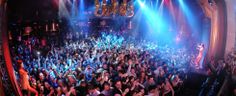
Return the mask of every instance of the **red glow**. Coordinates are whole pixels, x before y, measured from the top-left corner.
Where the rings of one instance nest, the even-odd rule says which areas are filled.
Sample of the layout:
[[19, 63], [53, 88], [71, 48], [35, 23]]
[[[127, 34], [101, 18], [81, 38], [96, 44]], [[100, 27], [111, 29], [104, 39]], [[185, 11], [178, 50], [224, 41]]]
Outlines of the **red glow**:
[[169, 4], [169, 0], [164, 0], [165, 5], [166, 4]]
[[59, 0], [52, 0], [53, 4], [52, 2], [54, 8], [58, 8], [59, 4]]

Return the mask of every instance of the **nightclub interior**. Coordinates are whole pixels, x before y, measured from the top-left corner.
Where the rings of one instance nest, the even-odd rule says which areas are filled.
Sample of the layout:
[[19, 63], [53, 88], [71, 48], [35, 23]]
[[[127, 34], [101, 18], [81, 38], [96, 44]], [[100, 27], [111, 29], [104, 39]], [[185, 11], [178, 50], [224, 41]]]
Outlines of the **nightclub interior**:
[[0, 96], [236, 96], [236, 5], [236, 0], [0, 0], [0, 87]]

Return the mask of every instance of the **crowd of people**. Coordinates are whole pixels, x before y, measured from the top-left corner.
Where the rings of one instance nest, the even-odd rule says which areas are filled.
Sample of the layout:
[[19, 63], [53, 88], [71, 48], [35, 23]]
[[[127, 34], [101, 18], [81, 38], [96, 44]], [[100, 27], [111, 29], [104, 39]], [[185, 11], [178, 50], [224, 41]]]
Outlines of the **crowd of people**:
[[226, 66], [228, 71], [230, 75], [228, 76], [232, 76], [229, 78], [231, 79], [230, 82], [231, 83], [229, 89], [233, 89], [229, 91], [233, 92], [231, 93], [235, 95], [236, 95], [236, 51], [234, 50], [230, 52], [227, 56], [225, 60], [226, 64], [225, 66]]
[[202, 84], [202, 89], [200, 93], [202, 95], [207, 94], [210, 96], [214, 96], [218, 94], [219, 91], [221, 91], [223, 87], [223, 90], [227, 89], [226, 93], [219, 93], [220, 94], [227, 94], [231, 96], [232, 94], [232, 96], [236, 95], [236, 62], [235, 64], [236, 58], [236, 53], [235, 51], [231, 51], [226, 57], [219, 60], [215, 60], [214, 58], [211, 58], [211, 60], [207, 65], [209, 69], [208, 70], [208, 77], [206, 81]]
[[[186, 77], [186, 72], [193, 57], [189, 54], [187, 50], [183, 48], [177, 49], [166, 46], [158, 46], [155, 43], [142, 40], [138, 42], [125, 39], [122, 36], [109, 34], [104, 34], [98, 38], [90, 37], [77, 41], [66, 40], [64, 46], [54, 46], [53, 44], [41, 45], [41, 43], [37, 42], [30, 46], [22, 41], [17, 45], [13, 47], [14, 51], [12, 53], [14, 57], [13, 60], [17, 76], [24, 95], [31, 94], [42, 96], [119, 96], [142, 96], [146, 95], [151, 96], [177, 96], [181, 94], [184, 83], [183, 83]], [[44, 54], [45, 51], [39, 51], [45, 48], [49, 50]]]
[[236, 51], [232, 51], [227, 55], [227, 59], [226, 57], [225, 61], [228, 65], [228, 67], [232, 75], [236, 75]]

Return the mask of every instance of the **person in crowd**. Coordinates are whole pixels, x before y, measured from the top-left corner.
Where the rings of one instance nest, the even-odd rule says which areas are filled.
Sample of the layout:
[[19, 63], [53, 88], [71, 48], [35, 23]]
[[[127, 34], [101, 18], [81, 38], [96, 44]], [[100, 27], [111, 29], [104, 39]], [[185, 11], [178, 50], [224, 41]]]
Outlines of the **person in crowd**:
[[112, 94], [112, 90], [110, 84], [107, 82], [106, 81], [103, 85], [103, 90], [100, 92], [106, 96], [111, 96]]
[[[148, 95], [146, 96], [160, 96], [160, 94], [156, 86], [155, 85], [151, 85], [150, 87], [149, 85], [148, 91]], [[165, 96], [165, 95], [164, 94], [164, 96]]]
[[199, 51], [195, 61], [195, 65], [196, 69], [199, 69], [200, 68], [200, 64], [204, 54], [204, 44], [199, 44], [197, 47], [197, 48]]
[[35, 96], [38, 96], [38, 92], [33, 88], [31, 87], [29, 81], [29, 77], [28, 72], [24, 69], [24, 65], [22, 60], [18, 60], [17, 62], [19, 67], [19, 70], [18, 70], [20, 77], [20, 83], [22, 90], [24, 96], [30, 96], [31, 95], [31, 91]]

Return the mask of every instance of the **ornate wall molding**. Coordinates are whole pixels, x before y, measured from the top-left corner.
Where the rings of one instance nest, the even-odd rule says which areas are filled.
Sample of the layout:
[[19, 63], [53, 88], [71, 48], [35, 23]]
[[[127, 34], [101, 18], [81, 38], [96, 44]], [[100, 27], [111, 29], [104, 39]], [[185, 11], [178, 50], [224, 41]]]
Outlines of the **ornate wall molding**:
[[205, 61], [206, 59], [205, 63], [209, 63], [207, 62], [213, 57], [217, 59], [221, 59], [224, 56], [225, 52], [225, 48], [227, 36], [227, 19], [226, 21], [227, 16], [225, 12], [226, 11], [226, 7], [225, 2], [224, 0], [216, 1], [218, 0], [212, 0], [212, 3], [209, 3], [208, 0], [200, 0], [200, 5], [204, 12], [206, 16], [210, 18], [211, 22], [211, 30], [209, 44], [208, 51]]
[[0, 27], [1, 35], [0, 39], [2, 47], [1, 49], [3, 54], [2, 53], [2, 58], [4, 58], [4, 61], [3, 59], [1, 63], [0, 61], [0, 75], [2, 84], [2, 88], [4, 92], [4, 94], [0, 94], [2, 96], [6, 95], [4, 96], [22, 96], [21, 93], [20, 89], [16, 80], [13, 68], [13, 66], [11, 61], [11, 57], [8, 44], [7, 26], [7, 18], [6, 16], [7, 4], [5, 0], [0, 0]]
[[[0, 60], [1, 58], [0, 67], [0, 71], [1, 85], [3, 86], [0, 86], [2, 90], [1, 91], [2, 94], [0, 95], [5, 94], [7, 96], [15, 95], [14, 94], [14, 93], [12, 94], [11, 92], [14, 92], [13, 88], [11, 84], [10, 80], [6, 66], [6, 64], [4, 60], [3, 52], [3, 48], [2, 43], [3, 42], [2, 39], [2, 35], [1, 33], [0, 42], [1, 45], [0, 48], [1, 46], [0, 51]], [[3, 34], [3, 32], [4, 22], [3, 24], [4, 19], [3, 17], [5, 17], [4, 14], [5, 10], [4, 6], [5, 6], [3, 2], [1, 2], [0, 5], [0, 17], [1, 17], [3, 18], [0, 18], [0, 29]]]
[[230, 52], [233, 50], [236, 50], [236, 26], [235, 28], [236, 24], [236, 9], [235, 4], [236, 6], [236, 1], [234, 0], [225, 0], [227, 9], [227, 39], [226, 43], [225, 56]]

